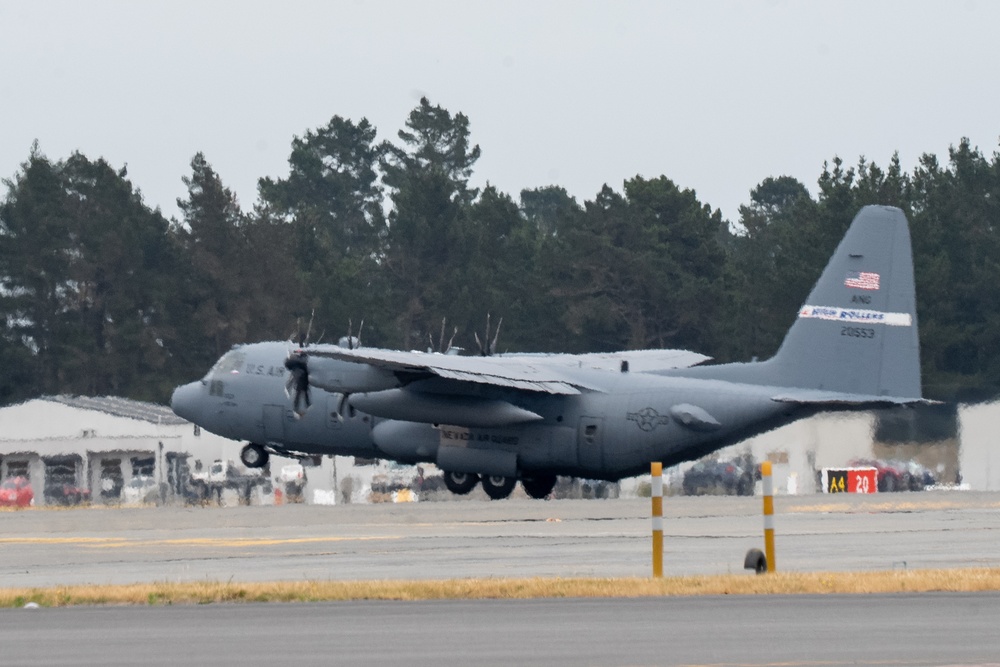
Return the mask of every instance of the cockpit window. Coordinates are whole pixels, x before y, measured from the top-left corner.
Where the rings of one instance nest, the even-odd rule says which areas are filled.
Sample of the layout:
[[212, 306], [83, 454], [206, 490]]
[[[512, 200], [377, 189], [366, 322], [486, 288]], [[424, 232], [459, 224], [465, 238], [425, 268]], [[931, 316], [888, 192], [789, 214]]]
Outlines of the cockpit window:
[[232, 350], [220, 358], [209, 372], [209, 376], [216, 376], [238, 374], [243, 367], [245, 362], [245, 353], [239, 350]]

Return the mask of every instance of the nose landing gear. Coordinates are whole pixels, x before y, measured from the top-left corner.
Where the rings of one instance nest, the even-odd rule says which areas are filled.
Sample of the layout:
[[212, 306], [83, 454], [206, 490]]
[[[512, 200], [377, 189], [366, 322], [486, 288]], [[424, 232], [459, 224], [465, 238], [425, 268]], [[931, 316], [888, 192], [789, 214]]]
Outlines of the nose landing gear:
[[240, 458], [243, 464], [248, 468], [259, 468], [264, 466], [268, 461], [269, 455], [262, 445], [254, 443], [249, 443], [240, 451]]

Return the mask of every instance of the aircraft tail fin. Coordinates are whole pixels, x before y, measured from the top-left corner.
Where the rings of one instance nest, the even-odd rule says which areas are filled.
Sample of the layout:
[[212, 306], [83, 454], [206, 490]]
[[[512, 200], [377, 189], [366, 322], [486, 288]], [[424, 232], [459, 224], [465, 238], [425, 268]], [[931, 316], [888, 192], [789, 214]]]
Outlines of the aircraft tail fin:
[[872, 397], [892, 397], [898, 399], [921, 399], [921, 386], [917, 316], [911, 245], [907, 221], [901, 209], [882, 206], [866, 206], [858, 213], [799, 313], [776, 355], [767, 362], [769, 379], [780, 386]]

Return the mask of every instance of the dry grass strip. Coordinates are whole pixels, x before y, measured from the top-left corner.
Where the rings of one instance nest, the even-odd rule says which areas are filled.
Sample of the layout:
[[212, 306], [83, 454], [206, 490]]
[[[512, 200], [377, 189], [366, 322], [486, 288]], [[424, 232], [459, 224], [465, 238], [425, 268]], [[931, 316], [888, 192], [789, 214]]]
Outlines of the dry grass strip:
[[716, 576], [600, 579], [592, 578], [465, 579], [418, 581], [319, 581], [240, 583], [203, 582], [139, 584], [110, 586], [70, 586], [46, 588], [0, 588], [0, 607], [20, 607], [32, 602], [44, 607], [87, 605], [157, 605], [250, 602], [296, 602], [380, 600], [574, 598], [716, 595], [825, 594], [905, 593], [941, 591], [967, 592], [1000, 590], [1000, 568], [963, 569], [944, 570], [877, 571], [850, 573], [773, 573], [759, 576], [748, 573]]

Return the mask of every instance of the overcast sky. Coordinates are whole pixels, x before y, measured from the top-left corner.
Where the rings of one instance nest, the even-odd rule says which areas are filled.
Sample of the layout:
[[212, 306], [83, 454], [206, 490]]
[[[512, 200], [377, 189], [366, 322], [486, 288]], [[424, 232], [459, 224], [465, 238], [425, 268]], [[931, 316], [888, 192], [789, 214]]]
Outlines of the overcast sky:
[[561, 185], [580, 202], [593, 198], [605, 182], [619, 192], [626, 178], [666, 176], [733, 221], [753, 188], [768, 176], [793, 175], [814, 191], [824, 161], [839, 156], [853, 165], [861, 154], [883, 166], [896, 150], [908, 172], [922, 153], [935, 153], [945, 162], [948, 148], [966, 136], [989, 157], [997, 150], [1000, 127], [1000, 3], [982, 0], [921, 2], [747, 0], [743, 2], [419, 1], [94, 1], [0, 0], [0, 178], [11, 178], [27, 158], [34, 139], [51, 160], [65, 159], [75, 150], [126, 168], [148, 204], [174, 217], [192, 156], [201, 150], [247, 211], [255, 203], [257, 178], [285, 176], [292, 137], [326, 124], [333, 115], [372, 122], [382, 139], [393, 139], [421, 97], [470, 118], [472, 141], [483, 149], [472, 183], [491, 183], [516, 198], [522, 188]]

